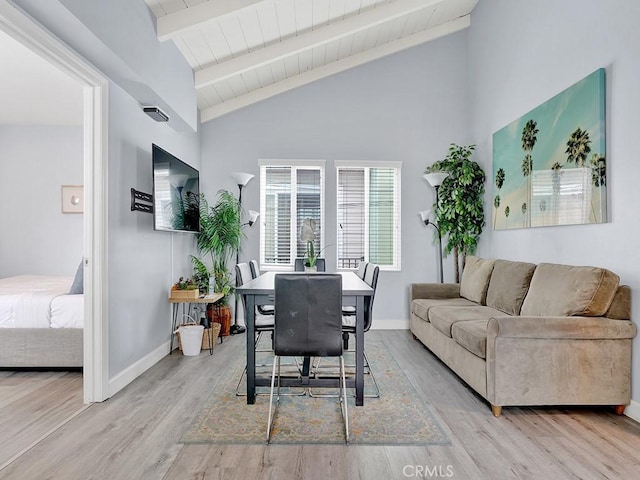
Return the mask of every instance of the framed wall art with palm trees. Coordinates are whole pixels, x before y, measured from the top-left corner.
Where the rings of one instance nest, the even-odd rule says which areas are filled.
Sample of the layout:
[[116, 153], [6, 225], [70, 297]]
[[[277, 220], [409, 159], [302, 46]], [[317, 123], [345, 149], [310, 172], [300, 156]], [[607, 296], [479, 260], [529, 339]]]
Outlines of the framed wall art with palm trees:
[[556, 225], [603, 223], [607, 221], [605, 117], [605, 69], [601, 68], [493, 134], [493, 229], [498, 230]]

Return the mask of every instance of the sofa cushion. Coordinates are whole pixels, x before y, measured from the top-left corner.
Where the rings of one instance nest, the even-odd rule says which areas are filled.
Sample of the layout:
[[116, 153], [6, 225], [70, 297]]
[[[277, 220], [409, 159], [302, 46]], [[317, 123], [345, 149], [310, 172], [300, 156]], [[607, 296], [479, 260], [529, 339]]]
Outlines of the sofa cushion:
[[614, 298], [619, 282], [619, 277], [608, 269], [585, 266], [572, 266], [557, 264], [540, 263], [536, 268], [527, 294], [521, 309], [521, 316], [602, 316], [606, 313]]
[[473, 256], [467, 256], [462, 276], [460, 288], [460, 296], [477, 303], [484, 305], [489, 284], [489, 280], [494, 266], [494, 259], [484, 259]]
[[527, 293], [536, 265], [532, 263], [508, 261], [499, 259], [495, 261], [488, 288], [486, 300], [486, 305], [497, 309], [509, 315], [519, 315], [521, 307]]
[[452, 337], [458, 344], [477, 356], [484, 359], [486, 358], [486, 344], [488, 319], [484, 320], [473, 320], [455, 323], [452, 327]]
[[473, 302], [459, 297], [458, 298], [436, 299], [416, 299], [411, 302], [411, 312], [418, 317], [426, 321], [429, 321], [428, 317], [428, 313], [431, 307], [438, 306], [472, 306], [477, 305]]
[[473, 320], [487, 320], [492, 317], [497, 316], [503, 316], [503, 313], [498, 310], [485, 306], [475, 305], [470, 307], [456, 306], [448, 306], [432, 307], [429, 311], [429, 320], [436, 329], [448, 337], [452, 337], [452, 326], [458, 322], [463, 322]]

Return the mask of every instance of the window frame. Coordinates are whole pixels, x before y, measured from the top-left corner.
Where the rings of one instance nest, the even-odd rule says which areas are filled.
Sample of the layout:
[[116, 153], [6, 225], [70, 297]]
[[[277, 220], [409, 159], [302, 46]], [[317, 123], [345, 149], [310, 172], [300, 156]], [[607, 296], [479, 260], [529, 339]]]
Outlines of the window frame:
[[[369, 242], [370, 234], [370, 220], [369, 216], [370, 206], [370, 170], [378, 168], [383, 169], [392, 169], [396, 170], [395, 174], [394, 191], [394, 219], [393, 219], [395, 234], [393, 238], [394, 244], [392, 249], [393, 261], [392, 265], [380, 265], [380, 270], [393, 271], [401, 271], [401, 248], [402, 244], [401, 217], [401, 193], [402, 161], [374, 161], [352, 160], [336, 160], [334, 163], [335, 170], [336, 204], [335, 210], [336, 214], [336, 251], [340, 251], [339, 238], [339, 224], [338, 220], [339, 216], [340, 198], [339, 181], [340, 169], [363, 169], [365, 173], [364, 176], [364, 187], [365, 197], [364, 201], [365, 229], [364, 252], [365, 262], [369, 262], [370, 254]], [[356, 269], [343, 267], [343, 268], [338, 267], [338, 271], [352, 271]]]
[[[267, 218], [266, 213], [266, 171], [267, 167], [286, 168], [291, 168], [290, 186], [291, 190], [291, 219], [297, 219], [297, 200], [297, 182], [297, 177], [296, 173], [298, 169], [302, 170], [317, 169], [320, 173], [320, 235], [318, 251], [326, 246], [325, 242], [326, 232], [325, 214], [326, 210], [326, 196], [325, 192], [326, 180], [326, 161], [321, 159], [306, 160], [298, 159], [258, 159], [260, 188], [260, 214], [263, 219]], [[297, 246], [300, 227], [290, 228], [290, 254], [291, 260], [290, 264], [284, 264], [266, 263], [265, 258], [266, 241], [265, 237], [266, 232], [261, 223], [259, 244], [260, 252], [259, 257], [261, 270], [270, 271], [293, 271], [297, 255]]]

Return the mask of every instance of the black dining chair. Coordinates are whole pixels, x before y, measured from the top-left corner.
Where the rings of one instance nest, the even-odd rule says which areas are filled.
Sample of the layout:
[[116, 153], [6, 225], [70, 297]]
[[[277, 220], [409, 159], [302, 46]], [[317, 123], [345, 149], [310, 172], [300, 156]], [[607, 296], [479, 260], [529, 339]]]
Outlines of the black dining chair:
[[[304, 264], [306, 260], [305, 258], [295, 258], [294, 271], [301, 271], [299, 272], [305, 271]], [[316, 266], [317, 272], [325, 272], [326, 270], [325, 258], [318, 258], [316, 262]]]
[[[322, 274], [280, 274], [275, 276], [275, 306], [274, 359], [271, 383], [267, 432], [267, 444], [270, 440], [273, 421], [277, 413], [280, 397], [280, 368], [282, 356], [320, 357], [340, 357], [340, 404], [344, 421], [345, 442], [349, 442], [349, 431], [346, 395], [346, 380], [343, 355], [342, 334], [342, 277], [338, 274]], [[277, 378], [277, 393], [275, 411], [273, 411], [273, 396]]]

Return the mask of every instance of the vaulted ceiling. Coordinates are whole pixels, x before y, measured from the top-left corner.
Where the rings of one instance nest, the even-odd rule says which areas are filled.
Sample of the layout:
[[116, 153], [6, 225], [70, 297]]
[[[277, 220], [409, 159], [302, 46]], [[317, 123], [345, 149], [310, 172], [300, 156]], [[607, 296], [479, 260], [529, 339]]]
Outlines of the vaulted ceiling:
[[157, 33], [160, 41], [173, 41], [193, 69], [201, 121], [206, 122], [243, 107], [311, 82], [464, 29], [470, 25], [470, 14], [479, 0], [145, 0], [157, 18]]

